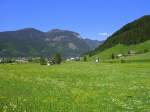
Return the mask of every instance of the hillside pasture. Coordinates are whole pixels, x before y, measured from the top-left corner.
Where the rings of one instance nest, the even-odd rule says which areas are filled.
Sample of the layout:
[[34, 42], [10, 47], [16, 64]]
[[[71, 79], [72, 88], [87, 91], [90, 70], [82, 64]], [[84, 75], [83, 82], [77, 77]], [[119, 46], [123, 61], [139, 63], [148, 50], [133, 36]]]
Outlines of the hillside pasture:
[[[108, 49], [101, 52], [97, 52], [97, 54], [93, 56], [88, 58], [88, 60], [92, 61], [96, 61], [95, 60], [98, 56], [102, 61], [107, 62], [111, 61], [114, 62], [120, 62], [121, 59], [122, 59], [126, 60], [126, 62], [150, 62], [150, 41], [146, 41], [146, 42], [138, 44], [132, 45], [126, 46], [128, 45], [119, 44], [113, 47]], [[112, 56], [112, 54], [116, 55], [117, 56], [118, 54], [122, 54], [123, 56], [122, 58], [120, 59], [111, 60]], [[128, 56], [128, 52], [131, 50], [135, 52], [135, 54], [131, 56]]]

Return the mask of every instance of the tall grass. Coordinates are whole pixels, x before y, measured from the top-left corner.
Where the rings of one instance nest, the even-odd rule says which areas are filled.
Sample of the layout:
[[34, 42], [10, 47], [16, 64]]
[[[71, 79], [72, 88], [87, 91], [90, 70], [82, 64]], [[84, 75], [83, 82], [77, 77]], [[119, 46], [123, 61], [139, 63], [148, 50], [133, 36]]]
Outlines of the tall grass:
[[127, 63], [123, 64], [119, 63], [114, 64], [106, 63], [101, 64], [89, 62], [72, 62], [60, 65], [48, 66], [43, 66], [36, 64], [21, 64], [9, 65], [11, 64], [0, 65], [0, 111], [3, 112], [98, 112], [135, 111], [147, 112], [150, 111], [150, 68], [150, 63]]

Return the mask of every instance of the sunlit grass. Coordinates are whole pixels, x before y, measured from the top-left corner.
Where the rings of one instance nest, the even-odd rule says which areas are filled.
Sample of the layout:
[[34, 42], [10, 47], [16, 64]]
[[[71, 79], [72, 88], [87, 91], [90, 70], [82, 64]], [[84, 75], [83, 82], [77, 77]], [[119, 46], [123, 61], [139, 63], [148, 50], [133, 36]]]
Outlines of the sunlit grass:
[[146, 112], [150, 111], [150, 63], [131, 63], [103, 64], [105, 63], [100, 64], [89, 62], [73, 62], [69, 63], [65, 63], [61, 65], [50, 66], [43, 66], [36, 64], [21, 64], [9, 65], [11, 64], [0, 65], [0, 111], [5, 112], [67, 112], [97, 112], [102, 111], [106, 112], [127, 111], [141, 111]]

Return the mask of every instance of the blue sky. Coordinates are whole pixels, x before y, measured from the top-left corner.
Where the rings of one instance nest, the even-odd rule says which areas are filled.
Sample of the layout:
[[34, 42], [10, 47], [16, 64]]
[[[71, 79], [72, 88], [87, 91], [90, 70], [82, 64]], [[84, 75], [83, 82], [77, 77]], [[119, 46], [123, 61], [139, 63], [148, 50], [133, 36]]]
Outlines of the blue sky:
[[32, 27], [43, 31], [47, 31], [56, 28], [75, 31], [76, 32], [80, 33], [82, 37], [87, 38], [102, 40], [105, 39], [115, 31], [117, 30], [127, 23], [132, 21], [144, 15], [149, 15], [150, 13], [150, 0], [0, 0], [0, 31], [4, 31], [22, 29], [20, 28]]

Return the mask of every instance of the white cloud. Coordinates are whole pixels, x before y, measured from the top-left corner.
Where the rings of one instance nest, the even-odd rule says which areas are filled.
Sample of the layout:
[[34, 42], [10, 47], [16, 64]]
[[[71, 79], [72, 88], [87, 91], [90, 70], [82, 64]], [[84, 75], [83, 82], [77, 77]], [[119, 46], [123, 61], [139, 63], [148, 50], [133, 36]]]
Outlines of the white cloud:
[[108, 36], [109, 34], [105, 32], [101, 32], [99, 33], [98, 34], [98, 35], [103, 36]]

